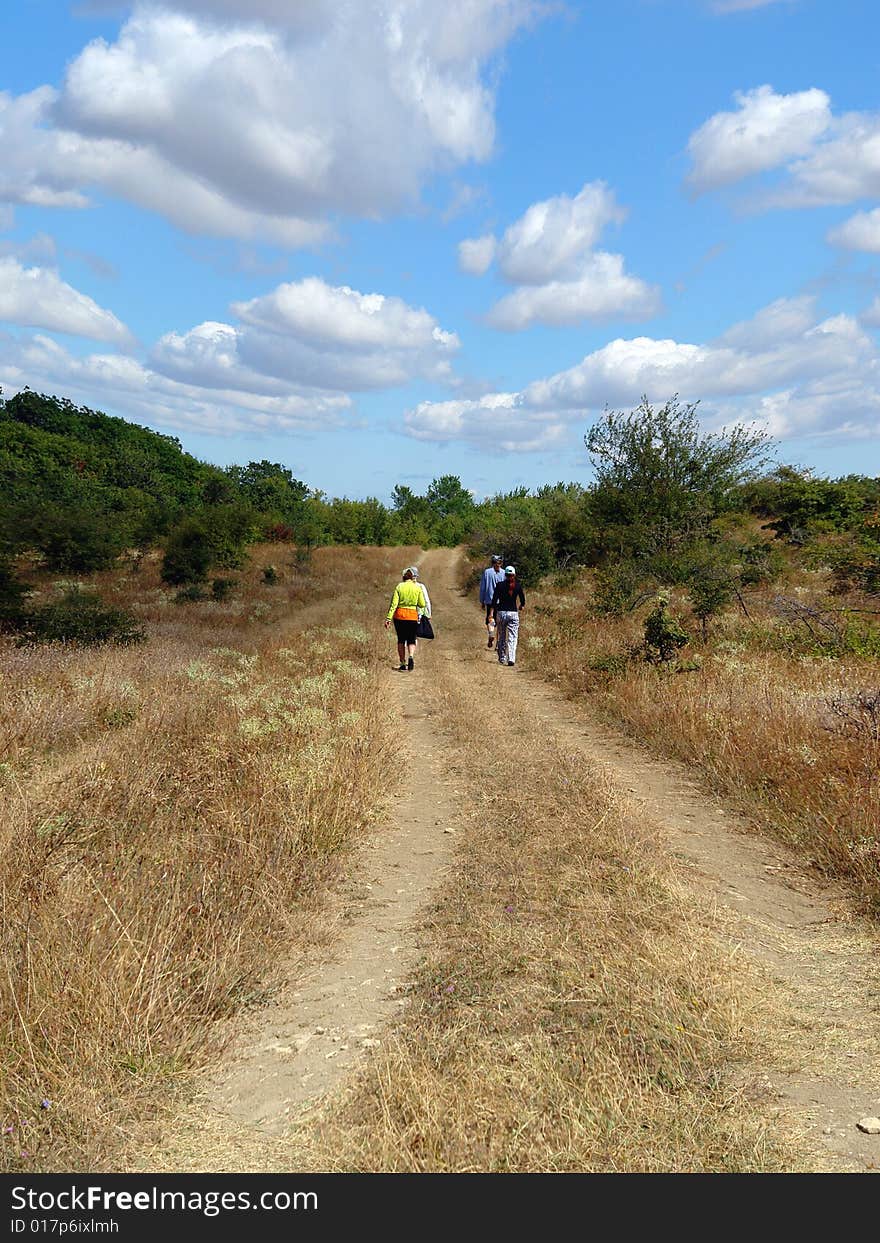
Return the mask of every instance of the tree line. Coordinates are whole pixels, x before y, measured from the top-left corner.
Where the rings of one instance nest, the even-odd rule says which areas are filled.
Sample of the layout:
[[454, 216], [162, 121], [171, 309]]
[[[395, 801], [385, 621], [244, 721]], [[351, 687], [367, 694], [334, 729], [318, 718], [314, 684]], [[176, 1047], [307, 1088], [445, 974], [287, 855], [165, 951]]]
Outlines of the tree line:
[[[162, 578], [197, 598], [212, 575], [243, 566], [249, 545], [262, 541], [288, 541], [304, 557], [321, 544], [451, 546], [466, 542], [478, 561], [496, 551], [517, 565], [521, 578], [534, 583], [549, 574], [576, 574], [581, 566], [595, 570], [595, 607], [618, 615], [636, 607], [660, 585], [685, 586], [703, 623], [750, 585], [771, 579], [781, 565], [779, 548], [789, 545], [832, 567], [836, 589], [880, 592], [880, 479], [854, 475], [832, 481], [793, 466], [772, 466], [770, 438], [744, 426], [709, 434], [702, 430], [695, 405], [672, 399], [660, 408], [644, 401], [632, 412], [607, 411], [583, 437], [594, 475], [591, 484], [565, 483], [513, 490], [478, 503], [456, 475], [439, 476], [421, 496], [403, 483], [394, 488], [389, 506], [377, 498], [332, 498], [295, 477], [288, 467], [265, 460], [219, 469], [186, 453], [178, 440], [68, 401], [26, 390], [0, 403], [0, 627], [20, 629], [26, 591], [19, 569], [26, 562], [62, 574], [86, 574], [110, 567], [124, 554], [135, 569], [149, 550], [162, 549]], [[214, 577], [215, 596], [229, 580]]]

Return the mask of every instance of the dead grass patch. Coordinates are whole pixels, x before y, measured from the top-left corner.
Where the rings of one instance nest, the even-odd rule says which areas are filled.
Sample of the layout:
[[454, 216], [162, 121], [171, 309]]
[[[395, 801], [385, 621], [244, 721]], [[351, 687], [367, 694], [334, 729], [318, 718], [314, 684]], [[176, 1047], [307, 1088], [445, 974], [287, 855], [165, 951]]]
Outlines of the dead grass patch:
[[[388, 646], [378, 623], [389, 584], [413, 550], [332, 549], [316, 551], [311, 567], [293, 566], [289, 548], [260, 549], [228, 602], [179, 606], [159, 582], [155, 563], [128, 577], [98, 576], [105, 596], [140, 611], [151, 637], [143, 649], [0, 649], [3, 705], [0, 711], [0, 951], [0, 1062], [2, 1069], [0, 1168], [38, 1170], [111, 1169], [133, 1126], [161, 1105], [216, 1048], [217, 1020], [266, 996], [279, 947], [309, 934], [300, 913], [314, 906], [339, 857], [369, 826], [393, 774], [393, 734], [376, 678]], [[262, 582], [263, 562], [281, 566], [280, 584]]]
[[[642, 613], [619, 620], [591, 616], [589, 579], [564, 590], [535, 592], [521, 661], [651, 746], [698, 768], [710, 782], [770, 833], [795, 848], [827, 875], [846, 878], [868, 910], [880, 914], [880, 745], [867, 710], [861, 707], [878, 688], [878, 662], [860, 655], [828, 656], [809, 651], [785, 651], [782, 621], [774, 617], [771, 600], [759, 595], [748, 601], [749, 619], [732, 611], [713, 624], [707, 644], [693, 640], [679, 670], [655, 668], [634, 656], [642, 637]], [[805, 600], [821, 599], [821, 577], [814, 574], [789, 589]], [[688, 629], [696, 637], [699, 625], [688, 621], [685, 600], [672, 608], [685, 616]]]

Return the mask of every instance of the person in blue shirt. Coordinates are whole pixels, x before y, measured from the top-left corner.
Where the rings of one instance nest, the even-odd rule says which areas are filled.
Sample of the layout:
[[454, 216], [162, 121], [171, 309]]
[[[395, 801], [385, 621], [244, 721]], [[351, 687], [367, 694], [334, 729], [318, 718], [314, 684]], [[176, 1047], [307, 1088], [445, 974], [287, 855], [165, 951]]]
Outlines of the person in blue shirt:
[[483, 572], [480, 585], [479, 603], [486, 608], [485, 621], [488, 637], [487, 648], [492, 649], [495, 635], [495, 622], [492, 610], [492, 603], [497, 586], [504, 582], [505, 576], [502, 567], [502, 558], [494, 554], [491, 559], [491, 563]]

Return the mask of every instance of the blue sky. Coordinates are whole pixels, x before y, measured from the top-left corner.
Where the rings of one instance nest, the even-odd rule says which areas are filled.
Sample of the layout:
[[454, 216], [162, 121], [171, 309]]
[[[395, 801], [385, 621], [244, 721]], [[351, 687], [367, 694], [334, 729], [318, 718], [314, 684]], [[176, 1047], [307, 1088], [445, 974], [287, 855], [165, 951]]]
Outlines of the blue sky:
[[829, 474], [880, 471], [880, 17], [874, 0], [444, 0], [168, 0], [163, 6], [95, 0], [21, 0], [0, 12], [0, 384], [7, 395], [28, 384], [178, 435], [187, 449], [217, 464], [270, 457], [330, 494], [388, 496], [396, 481], [421, 489], [435, 475], [452, 471], [480, 495], [522, 484], [589, 478], [582, 434], [604, 407], [631, 408], [640, 398], [698, 400], [706, 428], [755, 421], [779, 438], [779, 456]]

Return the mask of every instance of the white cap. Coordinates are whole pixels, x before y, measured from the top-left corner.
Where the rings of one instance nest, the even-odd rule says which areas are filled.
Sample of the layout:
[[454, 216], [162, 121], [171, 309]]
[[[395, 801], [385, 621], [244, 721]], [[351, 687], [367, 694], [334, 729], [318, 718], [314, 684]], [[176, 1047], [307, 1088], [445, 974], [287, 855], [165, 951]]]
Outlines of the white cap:
[[516, 571], [515, 567], [509, 564], [505, 569], [505, 575], [515, 575]]

